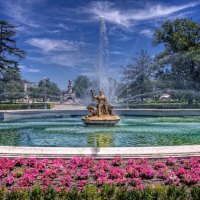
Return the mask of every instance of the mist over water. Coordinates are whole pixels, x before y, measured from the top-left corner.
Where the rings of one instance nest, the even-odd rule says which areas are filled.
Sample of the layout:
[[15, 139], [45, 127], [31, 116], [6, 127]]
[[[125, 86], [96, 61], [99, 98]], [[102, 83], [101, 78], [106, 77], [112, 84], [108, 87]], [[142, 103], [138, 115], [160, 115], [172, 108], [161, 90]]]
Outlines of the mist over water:
[[105, 95], [110, 103], [113, 103], [115, 98], [116, 84], [115, 80], [110, 78], [109, 71], [109, 53], [108, 46], [109, 42], [108, 40], [106, 26], [105, 21], [103, 16], [100, 16], [100, 38], [99, 57], [99, 64], [97, 70], [99, 78], [99, 88]]

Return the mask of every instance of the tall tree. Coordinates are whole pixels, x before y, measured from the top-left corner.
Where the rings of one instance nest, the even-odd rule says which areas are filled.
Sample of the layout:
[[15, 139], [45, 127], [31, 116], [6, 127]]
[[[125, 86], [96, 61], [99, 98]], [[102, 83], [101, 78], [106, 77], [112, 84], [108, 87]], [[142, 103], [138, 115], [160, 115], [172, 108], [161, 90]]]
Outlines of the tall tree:
[[0, 98], [1, 102], [2, 100], [6, 101], [13, 102], [24, 97], [24, 89], [23, 82], [21, 78], [20, 71], [19, 73], [19, 68], [15, 67], [10, 68], [10, 67], [3, 70], [2, 76], [0, 79]]
[[14, 67], [18, 66], [18, 61], [13, 58], [14, 57], [16, 57], [20, 59], [24, 58], [25, 54], [25, 52], [17, 47], [16, 44], [16, 40], [15, 35], [16, 37], [16, 33], [15, 28], [16, 30], [17, 26], [13, 25], [6, 21], [0, 20], [0, 71], [1, 73], [3, 69], [10, 67]]
[[156, 46], [160, 44], [164, 44], [164, 51], [156, 56], [157, 65], [160, 70], [165, 69], [167, 66], [171, 68], [170, 74], [170, 78], [173, 82], [173, 89], [179, 91], [187, 91], [184, 95], [188, 100], [189, 105], [193, 103], [193, 101], [195, 92], [200, 90], [200, 55], [199, 57], [200, 51], [200, 25], [190, 19], [177, 19], [173, 21], [167, 21], [163, 24], [161, 29], [157, 29], [154, 34], [154, 38], [153, 43]]
[[152, 84], [150, 78], [150, 68], [152, 64], [152, 60], [151, 58], [145, 50], [140, 50], [142, 51], [138, 52], [136, 56], [133, 60], [133, 64], [128, 65], [124, 67], [122, 71], [123, 77], [123, 79], [127, 85], [129, 89], [130, 94], [132, 94], [132, 96], [138, 96], [138, 99], [139, 97], [142, 103], [144, 99], [144, 98], [148, 96], [152, 91], [153, 89]]
[[75, 79], [74, 83], [73, 90], [78, 98], [85, 98], [87, 94], [88, 90], [92, 84], [87, 76], [79, 76]]
[[59, 88], [56, 83], [55, 83], [51, 81], [49, 80], [51, 79], [44, 79], [46, 80], [41, 80], [38, 85], [38, 88], [29, 88], [28, 92], [31, 98], [42, 98], [44, 102], [45, 101], [45, 97], [51, 100], [59, 100], [60, 98], [61, 92]]

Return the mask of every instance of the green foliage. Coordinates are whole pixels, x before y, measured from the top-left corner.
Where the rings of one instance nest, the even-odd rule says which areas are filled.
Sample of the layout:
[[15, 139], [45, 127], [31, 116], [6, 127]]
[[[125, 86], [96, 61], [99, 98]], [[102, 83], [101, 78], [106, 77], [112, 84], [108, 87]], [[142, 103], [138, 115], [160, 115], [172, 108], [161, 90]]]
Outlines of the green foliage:
[[114, 185], [110, 186], [109, 184], [103, 184], [101, 192], [100, 196], [101, 194], [101, 199], [108, 200], [112, 200], [114, 196], [115, 192], [115, 188]]
[[4, 200], [6, 196], [7, 191], [6, 188], [0, 188], [0, 200]]
[[63, 188], [58, 194], [57, 192], [58, 196], [58, 199], [61, 200], [76, 200], [74, 199], [78, 200], [82, 200], [83, 198], [82, 199], [81, 194], [77, 189], [73, 189], [69, 191], [67, 191]]
[[158, 199], [158, 194], [159, 196], [158, 190], [155, 190], [149, 187], [145, 188], [143, 195], [143, 199], [150, 200], [154, 200]]
[[112, 186], [104, 184], [99, 192], [97, 187], [93, 185], [87, 185], [81, 192], [76, 189], [71, 190], [67, 191], [63, 189], [59, 192], [56, 192], [51, 186], [45, 191], [40, 187], [35, 187], [31, 190], [24, 189], [16, 191], [8, 191], [2, 187], [0, 190], [0, 200], [28, 200], [26, 199], [33, 200], [185, 200], [189, 199], [194, 200], [199, 200], [200, 194], [200, 187], [198, 186], [189, 189], [175, 186], [162, 186], [160, 185], [152, 187], [148, 187], [143, 190], [135, 189], [130, 190], [124, 187], [120, 187]]
[[5, 199], [8, 200], [27, 200], [29, 196], [29, 194], [28, 190], [24, 189], [18, 191], [14, 191], [8, 192]]
[[2, 71], [2, 76], [0, 79], [0, 101], [5, 100], [3, 101], [8, 101], [13, 102], [16, 100], [24, 97], [24, 92], [23, 81], [22, 81], [20, 73], [18, 68], [16, 67], [9, 68], [11, 67], [8, 68]]
[[85, 98], [88, 91], [88, 90], [92, 84], [87, 76], [78, 76], [74, 82], [73, 90], [78, 98]]
[[[200, 47], [200, 25], [190, 19], [177, 19], [173, 21], [167, 21], [163, 24], [161, 29], [157, 29], [154, 34], [154, 38], [153, 43], [155, 45], [163, 44], [165, 48], [163, 52], [159, 53], [156, 57], [156, 61], [155, 68], [157, 83], [157, 87], [161, 89], [166, 88], [164, 89], [182, 90], [189, 91], [184, 94], [180, 95], [185, 99], [187, 99], [189, 104], [193, 104], [193, 99], [196, 99], [195, 92], [199, 92], [200, 88], [200, 61], [199, 57]], [[174, 94], [174, 98], [180, 98], [177, 94]], [[166, 66], [171, 69], [166, 73]]]
[[[197, 104], [189, 105], [185, 103], [166, 103], [162, 102], [164, 103], [154, 103], [138, 104], [129, 104], [129, 108], [135, 109], [139, 108], [143, 109], [147, 108], [146, 109], [150, 108], [148, 109], [189, 109], [187, 108], [194, 109], [200, 109], [200, 104]], [[126, 106], [125, 104], [124, 106]]]
[[16, 47], [16, 38], [15, 40], [16, 33], [15, 28], [18, 26], [13, 25], [10, 23], [6, 21], [0, 20], [0, 71], [9, 67], [15, 67], [18, 65], [18, 61], [12, 59], [10, 55], [14, 56], [20, 59], [24, 58], [25, 52]]
[[82, 199], [93, 200], [100, 200], [99, 194], [97, 190], [97, 187], [93, 185], [89, 185], [85, 186], [81, 195]]
[[44, 196], [44, 200], [56, 200], [57, 198], [56, 199], [57, 195], [57, 192], [51, 187], [49, 187], [45, 193]]
[[42, 188], [38, 187], [34, 187], [30, 193], [30, 200], [44, 200], [44, 193]]
[[56, 83], [55, 83], [51, 81], [49, 80], [51, 79], [44, 79], [46, 80], [41, 80], [39, 83], [37, 88], [30, 88], [28, 89], [28, 93], [31, 99], [32, 98], [42, 98], [44, 102], [45, 100], [45, 96], [46, 94], [46, 98], [52, 100], [60, 100], [61, 91], [60, 90]]
[[[127, 86], [129, 89], [128, 93], [134, 95], [138, 95], [138, 99], [139, 97], [142, 103], [144, 98], [149, 96], [150, 95], [148, 94], [153, 92], [153, 85], [150, 79], [150, 69], [152, 65], [152, 60], [150, 56], [148, 55], [146, 51], [142, 50], [141, 50], [133, 60], [133, 64], [128, 65], [124, 67], [122, 72], [124, 81], [127, 83]], [[124, 96], [126, 96], [125, 92], [127, 91], [125, 89], [124, 91]]]
[[167, 191], [167, 199], [170, 200], [188, 200], [189, 198], [189, 196], [185, 188], [182, 188], [174, 186], [169, 186], [169, 187]]
[[[1, 104], [0, 102], [0, 110], [18, 110], [29, 109], [29, 105], [27, 104]], [[42, 109], [44, 108], [44, 104], [42, 103], [32, 103], [34, 104], [30, 104], [30, 109]], [[55, 104], [53, 103], [48, 103], [46, 104], [48, 109], [53, 108]]]
[[197, 186], [193, 187], [191, 191], [191, 195], [193, 200], [199, 200], [200, 198], [200, 186]]

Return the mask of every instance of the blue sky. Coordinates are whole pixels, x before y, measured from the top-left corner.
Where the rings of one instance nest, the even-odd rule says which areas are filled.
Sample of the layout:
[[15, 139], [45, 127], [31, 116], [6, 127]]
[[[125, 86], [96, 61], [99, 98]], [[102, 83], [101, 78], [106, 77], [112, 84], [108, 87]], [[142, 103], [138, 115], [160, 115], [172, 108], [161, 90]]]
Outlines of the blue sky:
[[163, 22], [169, 19], [182, 18], [186, 17], [191, 18], [200, 23], [200, 0], [182, 0], [114, 0], [110, 1], [68, 0], [0, 0], [0, 19], [7, 20], [14, 24], [19, 25], [17, 37], [18, 40], [17, 45], [27, 52], [26, 59], [20, 62], [21, 69], [23, 78], [31, 81], [36, 82], [44, 77], [48, 77], [59, 85], [63, 90], [66, 86], [68, 79], [74, 80], [79, 75], [86, 75], [92, 78], [96, 76], [96, 66], [98, 65], [99, 45], [99, 16], [103, 15], [106, 22], [107, 31], [109, 42], [109, 53], [110, 61], [109, 74], [119, 80], [120, 67], [129, 63], [139, 49], [146, 49], [152, 57], [162, 49], [162, 46], [152, 47], [152, 38], [153, 31], [161, 26]]

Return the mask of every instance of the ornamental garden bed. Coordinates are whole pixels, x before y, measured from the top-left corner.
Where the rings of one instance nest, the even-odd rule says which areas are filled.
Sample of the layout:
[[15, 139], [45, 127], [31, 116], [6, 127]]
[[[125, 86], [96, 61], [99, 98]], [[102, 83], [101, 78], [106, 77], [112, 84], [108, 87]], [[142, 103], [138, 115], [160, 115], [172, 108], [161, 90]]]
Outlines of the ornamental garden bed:
[[[132, 159], [122, 160], [119, 156], [111, 160], [96, 160], [90, 157], [76, 157], [69, 160], [61, 159], [60, 158], [54, 159], [17, 158], [13, 159], [3, 158], [0, 159], [0, 199], [6, 199], [8, 195], [9, 199], [11, 199], [12, 195], [22, 195], [23, 193], [25, 199], [30, 198], [31, 195], [42, 195], [44, 196], [37, 199], [43, 199], [45, 194], [52, 195], [50, 199], [70, 199], [69, 195], [75, 195], [76, 199], [90, 199], [83, 196], [91, 194], [91, 199], [107, 199], [102, 197], [102, 191], [106, 191], [106, 195], [112, 195], [108, 199], [118, 199], [117, 195], [124, 194], [121, 196], [140, 195], [135, 199], [145, 199], [144, 195], [147, 193], [151, 196], [157, 196], [157, 198], [148, 198], [151, 199], [160, 199], [159, 195], [171, 200], [167, 195], [171, 195], [179, 198], [179, 196], [183, 199], [200, 199], [200, 157], [184, 158], [171, 158], [155, 160], [149, 159]], [[65, 198], [57, 197], [64, 194]], [[94, 193], [97, 197], [93, 198]], [[15, 198], [13, 199], [24, 199], [22, 198]]]

